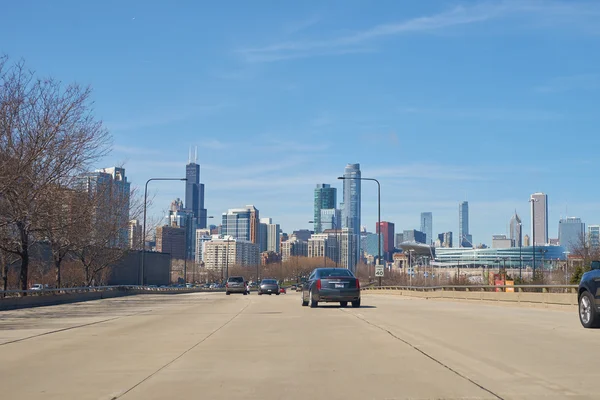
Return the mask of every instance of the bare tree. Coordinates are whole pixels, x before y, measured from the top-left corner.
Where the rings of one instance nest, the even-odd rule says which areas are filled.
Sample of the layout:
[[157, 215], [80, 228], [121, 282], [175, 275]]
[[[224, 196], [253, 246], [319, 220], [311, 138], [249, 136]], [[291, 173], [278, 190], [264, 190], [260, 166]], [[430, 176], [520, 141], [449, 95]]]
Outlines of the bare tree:
[[20, 62], [9, 65], [5, 57], [0, 64], [0, 188], [2, 192], [0, 199], [0, 248], [19, 257], [20, 265], [20, 285], [23, 290], [27, 288], [31, 245], [44, 237], [43, 221], [48, 217], [47, 213], [55, 204], [48, 194], [51, 188], [56, 186], [69, 187], [77, 176], [93, 162], [107, 154], [110, 142], [108, 133], [94, 116], [90, 99], [91, 89], [74, 84], [66, 86], [53, 79], [39, 79]]

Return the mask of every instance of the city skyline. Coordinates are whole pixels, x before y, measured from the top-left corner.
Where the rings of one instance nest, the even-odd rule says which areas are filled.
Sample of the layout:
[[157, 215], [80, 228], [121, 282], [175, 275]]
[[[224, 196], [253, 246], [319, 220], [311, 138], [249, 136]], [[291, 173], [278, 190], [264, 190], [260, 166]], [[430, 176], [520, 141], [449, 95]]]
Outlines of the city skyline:
[[[600, 121], [595, 105], [600, 86], [600, 76], [592, 67], [600, 57], [591, 19], [600, 4], [580, 1], [528, 1], [529, 7], [520, 7], [518, 2], [487, 2], [483, 5], [468, 1], [390, 2], [379, 6], [366, 18], [360, 3], [304, 2], [277, 8], [242, 4], [226, 30], [219, 22], [228, 7], [218, 4], [163, 8], [155, 4], [133, 0], [113, 12], [100, 4], [73, 2], [73, 7], [29, 7], [21, 2], [10, 3], [2, 10], [6, 16], [0, 35], [11, 38], [16, 30], [24, 33], [4, 44], [2, 52], [26, 60], [28, 67], [66, 83], [75, 81], [92, 87], [95, 113], [114, 136], [114, 152], [96, 165], [114, 165], [126, 167], [129, 181], [141, 189], [148, 178], [164, 176], [182, 178], [189, 146], [198, 146], [198, 161], [207, 190], [205, 206], [213, 216], [239, 204], [256, 204], [288, 231], [305, 228], [312, 215], [311, 190], [317, 182], [334, 182], [346, 162], [360, 162], [363, 176], [380, 179], [382, 219], [394, 222], [397, 229], [419, 228], [419, 213], [428, 209], [435, 214], [434, 234], [457, 230], [456, 203], [467, 198], [470, 204], [470, 231], [475, 242], [489, 243], [493, 234], [508, 234], [506, 224], [515, 208], [522, 218], [524, 232], [531, 233], [528, 196], [537, 190], [549, 194], [549, 237], [558, 238], [557, 220], [575, 214], [588, 224], [598, 223], [600, 189], [585, 183], [595, 181], [593, 162], [600, 138], [595, 131]], [[172, 198], [183, 197], [181, 182], [153, 182], [148, 189], [153, 201], [148, 217], [161, 217]], [[362, 193], [362, 225], [372, 227], [377, 220], [377, 189], [365, 184]], [[212, 40], [195, 40], [199, 15]], [[69, 23], [74, 20], [90, 21], [97, 14], [106, 25]], [[155, 29], [166, 20], [178, 29]], [[586, 185], [586, 190], [565, 190], [564, 181], [574, 187]], [[46, 50], [61, 42], [60, 53]], [[175, 134], [177, 146], [166, 145]], [[548, 47], [547, 34], [557, 46]], [[566, 145], [578, 152], [565, 152]]]

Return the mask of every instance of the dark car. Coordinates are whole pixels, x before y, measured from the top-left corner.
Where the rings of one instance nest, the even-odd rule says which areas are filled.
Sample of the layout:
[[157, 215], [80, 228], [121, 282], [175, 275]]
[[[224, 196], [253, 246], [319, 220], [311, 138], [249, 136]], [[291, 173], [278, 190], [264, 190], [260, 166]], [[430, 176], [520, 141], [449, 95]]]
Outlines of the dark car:
[[341, 268], [317, 268], [311, 274], [305, 283], [302, 288], [302, 306], [306, 306], [317, 307], [319, 302], [339, 302], [342, 307], [347, 306], [348, 302], [351, 302], [353, 307], [360, 307], [361, 303], [360, 286], [359, 281], [350, 270]]
[[243, 276], [233, 276], [233, 277], [229, 277], [225, 286], [226, 288], [226, 295], [230, 295], [232, 293], [243, 293], [244, 295], [248, 295], [247, 284]]
[[258, 289], [258, 295], [267, 294], [271, 295], [272, 294], [280, 295], [280, 288], [278, 283], [277, 280], [273, 279], [263, 279], [260, 284], [260, 285]]
[[593, 261], [591, 264], [591, 270], [582, 275], [578, 290], [578, 300], [579, 316], [581, 324], [586, 328], [596, 328], [600, 327], [600, 261]]

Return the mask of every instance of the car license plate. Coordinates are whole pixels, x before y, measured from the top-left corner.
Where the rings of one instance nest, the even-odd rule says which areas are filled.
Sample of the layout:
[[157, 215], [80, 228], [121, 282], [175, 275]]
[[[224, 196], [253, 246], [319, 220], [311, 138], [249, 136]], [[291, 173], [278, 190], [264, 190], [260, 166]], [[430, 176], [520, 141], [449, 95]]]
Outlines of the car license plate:
[[272, 292], [272, 290], [270, 289], [268, 289], [268, 292]]
[[335, 286], [335, 288], [344, 288], [344, 284], [342, 283], [336, 283]]

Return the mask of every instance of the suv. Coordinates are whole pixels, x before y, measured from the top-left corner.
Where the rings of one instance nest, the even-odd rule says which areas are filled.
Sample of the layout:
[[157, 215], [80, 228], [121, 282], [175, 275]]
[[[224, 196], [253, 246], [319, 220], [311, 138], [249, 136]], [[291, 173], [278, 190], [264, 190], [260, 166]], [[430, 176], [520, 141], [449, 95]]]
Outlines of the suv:
[[591, 266], [591, 270], [582, 275], [578, 290], [578, 304], [580, 323], [586, 328], [600, 328], [600, 261], [592, 261]]
[[242, 293], [246, 296], [248, 293], [246, 280], [241, 276], [233, 276], [229, 277], [225, 286], [226, 288], [226, 295], [230, 295], [232, 293]]

